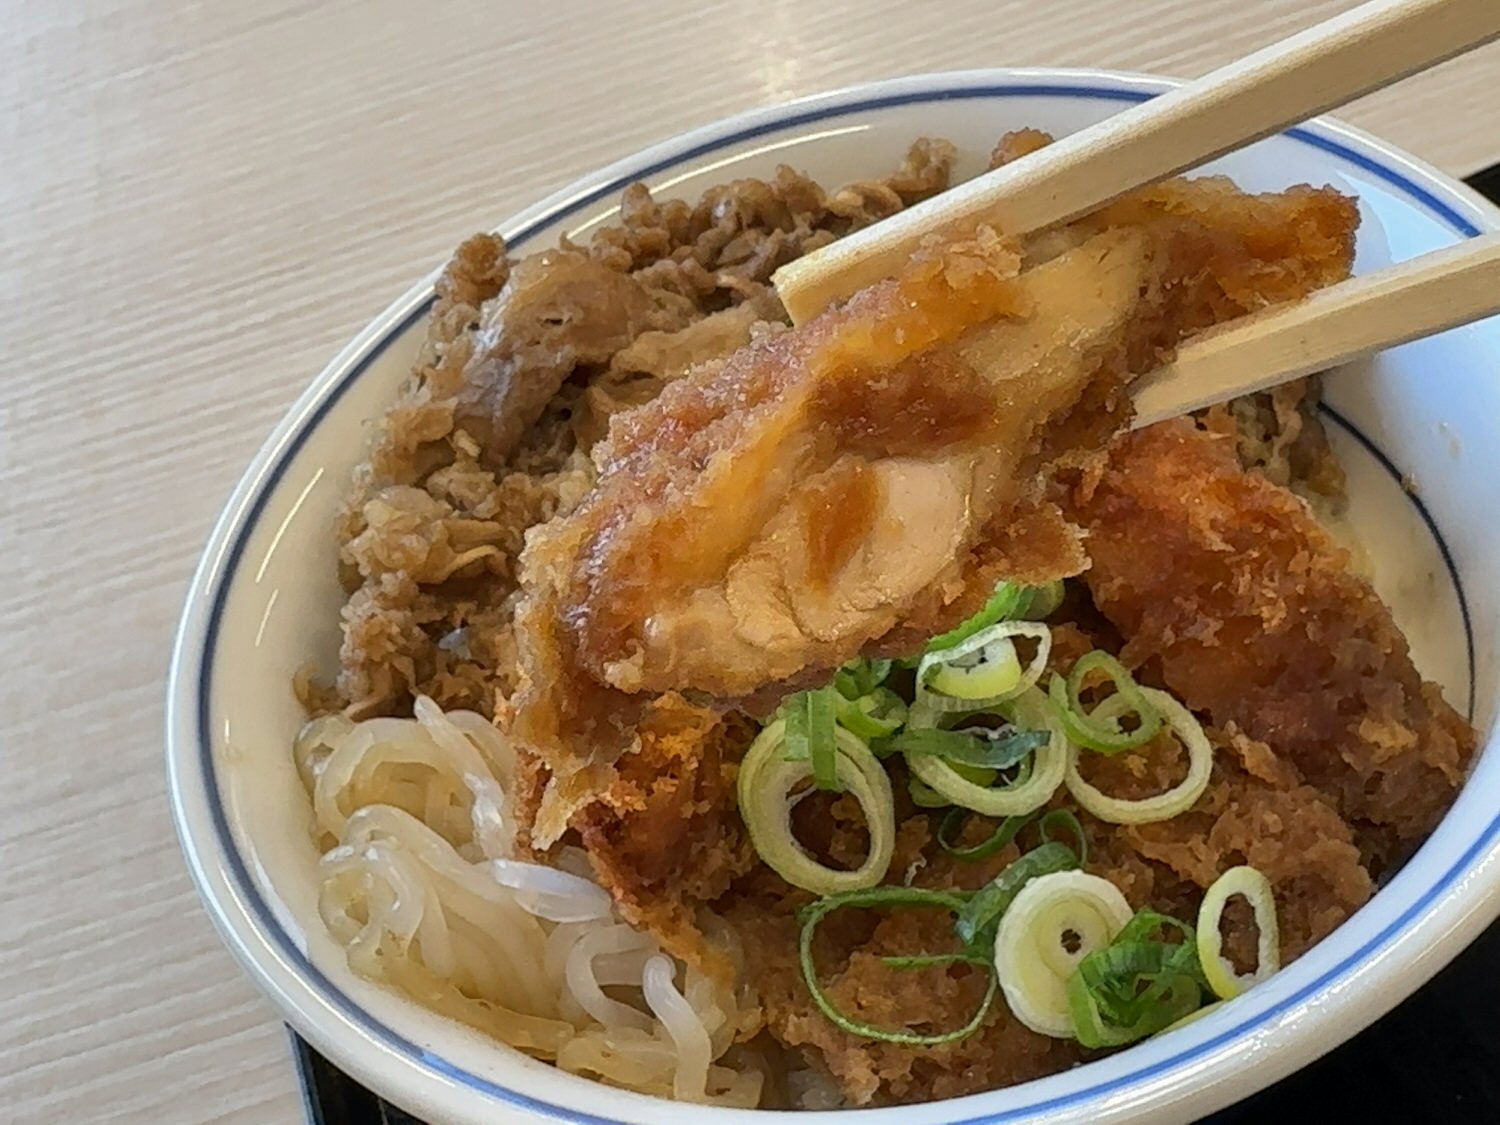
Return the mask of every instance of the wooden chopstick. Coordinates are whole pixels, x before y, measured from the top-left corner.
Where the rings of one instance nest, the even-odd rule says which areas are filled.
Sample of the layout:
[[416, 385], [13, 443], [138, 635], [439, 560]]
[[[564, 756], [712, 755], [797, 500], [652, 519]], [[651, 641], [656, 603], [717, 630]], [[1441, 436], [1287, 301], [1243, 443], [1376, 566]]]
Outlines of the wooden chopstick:
[[1010, 165], [994, 170], [780, 268], [772, 281], [794, 323], [802, 323], [861, 288], [893, 275], [928, 233], [985, 222], [1010, 235], [1021, 235], [1078, 217], [1131, 190], [1195, 166], [1455, 56], [1500, 36], [1500, 0], [1374, 0], [1061, 140]]
[[1134, 386], [1135, 428], [1345, 363], [1357, 357], [1500, 313], [1500, 234], [1489, 234], [1317, 291], [1302, 300], [1278, 306], [1226, 324], [1184, 343], [1173, 363], [1141, 378]]

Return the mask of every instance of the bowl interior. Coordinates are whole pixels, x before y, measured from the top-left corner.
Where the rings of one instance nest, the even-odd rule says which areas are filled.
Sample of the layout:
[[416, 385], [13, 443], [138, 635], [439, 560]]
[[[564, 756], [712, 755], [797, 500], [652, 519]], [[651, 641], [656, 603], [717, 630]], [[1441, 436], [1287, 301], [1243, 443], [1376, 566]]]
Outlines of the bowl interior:
[[[292, 673], [309, 661], [331, 669], [340, 639], [332, 520], [370, 428], [409, 370], [421, 334], [425, 295], [414, 290], [347, 350], [298, 405], [251, 471], [215, 536], [188, 610], [173, 696], [173, 769], [183, 838], [221, 929], [298, 1026], [358, 1078], [437, 1120], [477, 1118], [499, 1104], [546, 1119], [654, 1122], [757, 1117], [678, 1106], [606, 1089], [532, 1061], [353, 977], [317, 919], [311, 817], [288, 751], [302, 717], [290, 688]], [[1329, 428], [1351, 477], [1350, 521], [1369, 550], [1377, 585], [1408, 632], [1418, 666], [1488, 733], [1496, 712], [1500, 532], [1490, 510], [1500, 462], [1486, 431], [1500, 415], [1500, 324], [1485, 323], [1392, 351], [1328, 380]], [[1211, 1108], [1329, 1048], [1436, 969], [1411, 967], [1420, 948], [1486, 907], [1496, 824], [1480, 793], [1500, 782], [1500, 757], [1490, 751], [1448, 819], [1421, 853], [1350, 923], [1251, 997], [1183, 1031], [1067, 1074], [1013, 1089], [891, 1113], [904, 1123], [986, 1120], [1120, 1120], [1171, 1100], [1170, 1119]], [[643, 177], [661, 196], [693, 197], [710, 185], [791, 164], [830, 186], [888, 171], [918, 135], [947, 136], [961, 150], [960, 176], [976, 173], [1000, 133], [1028, 124], [1063, 134], [1101, 119], [1160, 86], [1102, 75], [943, 76], [842, 95], [687, 137], [610, 171], [500, 229], [521, 253], [587, 234], [613, 217], [619, 184]], [[1319, 126], [1258, 144], [1213, 165], [1251, 190], [1270, 190], [1300, 182], [1329, 183], [1360, 197], [1363, 221], [1357, 269], [1362, 272], [1459, 240], [1489, 222], [1483, 209], [1377, 149]], [[1352, 997], [1394, 966], [1405, 973], [1384, 1002]]]

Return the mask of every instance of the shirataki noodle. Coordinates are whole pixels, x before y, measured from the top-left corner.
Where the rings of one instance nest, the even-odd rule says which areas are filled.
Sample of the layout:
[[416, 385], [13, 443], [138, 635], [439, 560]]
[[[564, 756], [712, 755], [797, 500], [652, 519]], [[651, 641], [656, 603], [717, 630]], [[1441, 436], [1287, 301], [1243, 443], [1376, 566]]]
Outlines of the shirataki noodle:
[[765, 1073], [753, 1053], [732, 1050], [742, 1013], [734, 990], [661, 952], [654, 938], [618, 920], [607, 892], [573, 871], [587, 870], [582, 855], [564, 855], [553, 868], [514, 859], [514, 824], [508, 813], [507, 788], [514, 779], [514, 755], [503, 737], [485, 717], [464, 710], [445, 713], [425, 697], [417, 698], [414, 719], [379, 718], [355, 722], [337, 713], [310, 722], [296, 741], [296, 763], [312, 800], [320, 851], [318, 912], [359, 976], [395, 986], [425, 1005], [562, 1069], [646, 1093], [705, 1103], [749, 1107], [759, 1103]]

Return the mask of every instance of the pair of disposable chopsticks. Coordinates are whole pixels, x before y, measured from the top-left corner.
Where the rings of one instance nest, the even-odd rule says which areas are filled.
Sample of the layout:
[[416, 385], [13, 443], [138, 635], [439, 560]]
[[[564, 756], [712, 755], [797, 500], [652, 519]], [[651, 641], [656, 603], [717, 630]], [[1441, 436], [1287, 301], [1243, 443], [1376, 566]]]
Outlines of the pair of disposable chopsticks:
[[[1014, 236], [1073, 220], [1137, 188], [1189, 169], [1500, 37], [1500, 0], [1374, 0], [941, 194], [779, 269], [773, 281], [794, 322], [801, 323], [856, 291], [896, 273], [927, 233], [985, 223]], [[1500, 313], [1500, 235], [1487, 235], [1322, 290], [1302, 301], [1256, 313], [1183, 345], [1175, 362], [1140, 380], [1134, 394], [1139, 426], [1348, 361], [1355, 357]]]

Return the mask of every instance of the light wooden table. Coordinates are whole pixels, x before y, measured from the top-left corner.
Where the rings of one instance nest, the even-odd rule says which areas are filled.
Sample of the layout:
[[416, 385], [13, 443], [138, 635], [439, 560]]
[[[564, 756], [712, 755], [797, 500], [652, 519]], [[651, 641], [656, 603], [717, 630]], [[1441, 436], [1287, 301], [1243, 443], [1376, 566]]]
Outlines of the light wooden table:
[[[520, 0], [245, 0], [239, 3], [167, 3], [142, 0], [11, 0], [0, 15], [0, 335], [6, 355], [0, 404], [0, 714], [0, 1121], [297, 1122], [301, 1112], [283, 1029], [219, 945], [189, 886], [168, 818], [161, 761], [161, 705], [170, 638], [186, 581], [218, 507], [274, 420], [342, 342], [461, 239], [585, 171], [686, 127], [780, 99], [897, 73], [994, 65], [1070, 64], [1194, 74], [1351, 4], [1346, 0], [824, 0], [637, 0], [633, 3]], [[1500, 158], [1500, 52], [1492, 48], [1350, 108], [1344, 116], [1458, 174]]]

